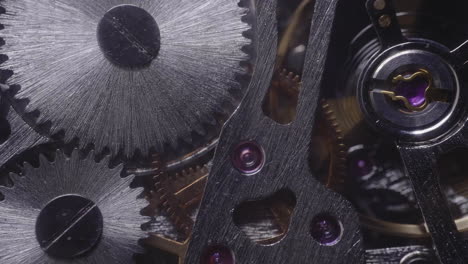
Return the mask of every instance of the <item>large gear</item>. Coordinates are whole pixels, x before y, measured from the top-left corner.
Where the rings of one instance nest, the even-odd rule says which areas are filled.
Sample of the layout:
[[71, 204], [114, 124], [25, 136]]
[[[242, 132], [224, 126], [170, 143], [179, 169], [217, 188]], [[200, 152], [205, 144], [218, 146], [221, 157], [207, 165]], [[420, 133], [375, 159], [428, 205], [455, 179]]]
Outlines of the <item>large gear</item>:
[[7, 85], [8, 94], [14, 107], [30, 125], [46, 136], [59, 135], [67, 142], [78, 138], [81, 146], [94, 145], [97, 152], [107, 149], [113, 154], [121, 153], [129, 157], [137, 151], [143, 154], [153, 151], [161, 153], [168, 149], [179, 150], [188, 145], [203, 145], [217, 134], [206, 131], [216, 127], [219, 131], [220, 123], [234, 108], [243, 92], [242, 78], [248, 76], [246, 67], [241, 65], [250, 59], [245, 48], [252, 42], [243, 35], [251, 28], [244, 20], [248, 12], [237, 0], [192, 1], [154, 0], [86, 0], [82, 1], [64, 0], [51, 1], [41, 0], [6, 0], [1, 3], [6, 12], [0, 16], [0, 23], [4, 25], [1, 35], [5, 43], [1, 50], [7, 60], [2, 66], [2, 79]]
[[48, 161], [44, 156], [40, 156], [40, 166], [35, 168], [25, 162], [21, 175], [9, 174], [15, 184], [11, 187], [2, 187], [0, 191], [5, 198], [0, 204], [0, 262], [5, 264], [28, 263], [46, 264], [55, 263], [132, 263], [133, 254], [141, 250], [138, 241], [146, 235], [141, 228], [142, 223], [149, 221], [149, 217], [141, 216], [140, 211], [146, 204], [145, 199], [136, 199], [142, 190], [129, 188], [132, 177], [120, 178], [121, 167], [109, 168], [107, 158], [98, 163], [94, 159], [93, 153], [81, 159], [79, 153], [75, 149], [69, 158], [59, 150], [53, 162]]
[[1, 149], [0, 156], [0, 167], [2, 167], [8, 162], [16, 156], [27, 150], [43, 144], [49, 143], [51, 141], [47, 138], [42, 136], [36, 132], [26, 123], [24, 121], [10, 105], [4, 97], [0, 95], [0, 145]]

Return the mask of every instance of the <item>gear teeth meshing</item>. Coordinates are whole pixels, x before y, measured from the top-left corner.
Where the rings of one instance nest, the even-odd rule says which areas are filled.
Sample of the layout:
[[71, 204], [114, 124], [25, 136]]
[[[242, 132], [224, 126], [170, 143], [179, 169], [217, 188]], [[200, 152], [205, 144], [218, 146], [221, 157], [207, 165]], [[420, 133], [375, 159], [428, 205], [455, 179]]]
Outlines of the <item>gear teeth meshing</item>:
[[144, 251], [137, 242], [145, 236], [145, 232], [141, 229], [141, 225], [149, 221], [149, 217], [142, 216], [139, 211], [147, 205], [144, 199], [136, 199], [141, 192], [141, 190], [129, 188], [133, 177], [120, 178], [120, 174], [123, 166], [119, 165], [111, 169], [108, 164], [109, 158], [104, 158], [99, 162], [95, 162], [94, 152], [90, 152], [82, 158], [78, 150], [74, 150], [68, 155], [60, 149], [54, 152], [54, 158], [50, 161], [43, 153], [38, 154], [39, 166], [35, 167], [27, 162], [23, 163], [21, 174], [9, 173], [13, 182], [13, 187], [0, 187], [0, 191], [4, 196], [4, 200], [0, 201], [0, 246], [2, 250], [0, 254], [0, 262], [5, 264], [28, 263], [35, 263], [42, 264], [58, 262], [43, 251], [36, 239], [36, 220], [40, 212], [50, 201], [65, 195], [78, 195], [88, 199], [96, 204], [102, 214], [103, 226], [103, 235], [93, 249], [87, 254], [77, 258], [78, 262], [97, 264], [102, 263], [103, 258], [107, 262], [119, 264], [133, 263], [133, 255]]
[[208, 168], [204, 165], [197, 165], [185, 168], [179, 171], [170, 174], [163, 170], [164, 167], [160, 159], [155, 156], [153, 164], [153, 168], [158, 168], [154, 176], [154, 190], [151, 194], [151, 207], [158, 208], [165, 213], [178, 232], [186, 238], [190, 236], [192, 227], [194, 223], [192, 219], [193, 206], [197, 206], [202, 197], [206, 177], [208, 173]]
[[176, 230], [182, 234], [186, 237], [189, 237], [194, 223], [192, 219], [188, 210], [180, 206], [180, 202], [176, 196], [175, 198], [175, 193], [177, 192], [177, 188], [169, 175], [161, 167], [161, 162], [158, 160], [152, 163], [159, 168], [153, 178], [155, 183], [154, 184], [154, 190], [151, 195], [151, 202], [153, 206], [160, 205], [161, 208], [167, 215], [172, 224], [175, 226]]
[[[102, 46], [96, 36], [96, 29], [104, 15], [120, 3], [127, 4], [136, 0], [103, 1], [99, 6], [92, 0], [75, 1], [67, 0], [61, 2], [61, 8], [50, 8], [48, 1], [24, 0], [5, 0], [1, 3], [7, 10], [7, 15], [0, 16], [0, 23], [6, 25], [2, 32], [5, 42], [2, 52], [9, 58], [1, 67], [6, 70], [13, 71], [13, 75], [5, 75], [3, 83], [8, 86], [8, 97], [15, 109], [30, 126], [48, 137], [53, 136], [68, 143], [72, 141], [77, 142], [82, 149], [91, 146], [100, 154], [107, 150], [115, 159], [118, 155], [130, 160], [137, 153], [147, 157], [152, 153], [171, 153], [178, 157], [215, 139], [224, 122], [240, 102], [251, 76], [250, 67], [253, 57], [253, 44], [248, 32], [252, 30], [253, 17], [245, 1], [216, 0], [199, 2], [184, 0], [175, 8], [170, 0], [157, 1], [167, 9], [162, 13], [161, 8], [154, 8], [154, 1], [138, 1], [138, 7], [146, 11], [159, 20], [161, 39], [168, 42], [161, 46], [161, 51], [148, 67], [129, 71], [108, 61], [100, 50]], [[43, 37], [36, 37], [31, 27], [38, 28]], [[68, 32], [57, 37], [55, 32]], [[206, 32], [198, 34], [205, 26]], [[202, 12], [204, 16], [197, 16], [197, 12]], [[97, 89], [101, 87], [113, 87], [108, 89]], [[96, 5], [92, 9], [86, 5]], [[57, 100], [49, 100], [52, 95]]]

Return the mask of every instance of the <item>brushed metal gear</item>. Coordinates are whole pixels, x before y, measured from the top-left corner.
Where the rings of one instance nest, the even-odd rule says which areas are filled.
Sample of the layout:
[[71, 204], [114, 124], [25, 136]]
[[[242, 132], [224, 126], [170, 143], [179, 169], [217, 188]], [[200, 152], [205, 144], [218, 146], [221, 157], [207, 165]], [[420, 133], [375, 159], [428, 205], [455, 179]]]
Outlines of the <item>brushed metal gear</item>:
[[[5, 43], [1, 51], [8, 59], [2, 66], [2, 79], [8, 86], [9, 96], [14, 107], [30, 125], [47, 136], [60, 135], [67, 142], [78, 138], [81, 146], [93, 145], [98, 153], [107, 148], [113, 154], [133, 155], [136, 151], [145, 154], [153, 150], [157, 152], [180, 149], [182, 143], [190, 144], [207, 134], [208, 129], [220, 126], [217, 116], [221, 115], [225, 118], [238, 102], [243, 90], [240, 79], [247, 75], [247, 69], [240, 64], [249, 60], [249, 55], [243, 50], [252, 42], [243, 35], [252, 27], [243, 21], [247, 11], [237, 0], [215, 0], [211, 1], [191, 0], [139, 0], [86, 0], [82, 1], [64, 0], [49, 1], [45, 0], [6, 0], [1, 3], [7, 13], [0, 15], [0, 23], [5, 26], [1, 33]], [[146, 39], [139, 24], [135, 24], [132, 16], [139, 18], [142, 14], [147, 18], [148, 30], [155, 30], [150, 40]], [[113, 46], [106, 45], [106, 36], [123, 42], [120, 52]], [[120, 62], [127, 58], [135, 59], [126, 64]], [[199, 145], [207, 144], [203, 138]]]
[[1, 150], [0, 155], [0, 167], [4, 166], [8, 162], [13, 158], [21, 154], [22, 152], [40, 145], [51, 142], [48, 138], [42, 136], [35, 131], [26, 123], [24, 121], [10, 105], [4, 97], [0, 95], [0, 119], [3, 123], [0, 127], [3, 131], [1, 131], [9, 136], [0, 141], [0, 146]]
[[[57, 150], [55, 161], [50, 162], [44, 156], [40, 156], [40, 166], [35, 168], [25, 162], [21, 175], [9, 174], [15, 184], [11, 187], [1, 187], [0, 191], [5, 197], [0, 203], [0, 262], [5, 264], [22, 263], [122, 263], [132, 263], [133, 254], [141, 250], [137, 241], [145, 236], [140, 226], [150, 218], [140, 215], [140, 210], [147, 205], [144, 199], [136, 199], [142, 190], [129, 188], [132, 177], [121, 178], [120, 173], [122, 169], [121, 165], [114, 168], [108, 168], [109, 157], [98, 163], [94, 161], [93, 152], [83, 159], [79, 157], [79, 153], [76, 149], [69, 157]], [[38, 217], [51, 201], [68, 195], [79, 195], [95, 203], [102, 215], [102, 234], [99, 240], [92, 250], [83, 256], [71, 259], [52, 258], [40, 244], [38, 240]]]

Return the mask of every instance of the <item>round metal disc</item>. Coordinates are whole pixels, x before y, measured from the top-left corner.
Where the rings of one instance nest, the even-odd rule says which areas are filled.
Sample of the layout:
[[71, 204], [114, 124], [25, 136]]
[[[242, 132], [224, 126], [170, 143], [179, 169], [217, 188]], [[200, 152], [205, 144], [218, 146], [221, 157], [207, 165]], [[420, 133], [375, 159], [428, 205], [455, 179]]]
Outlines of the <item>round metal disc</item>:
[[[132, 177], [120, 178], [121, 166], [110, 169], [106, 160], [96, 164], [92, 156], [85, 159], [80, 159], [77, 150], [68, 158], [59, 151], [54, 162], [50, 162], [42, 157], [39, 168], [34, 168], [28, 164], [24, 165], [22, 176], [10, 174], [14, 184], [12, 188], [2, 187], [0, 191], [5, 198], [0, 204], [0, 263], [10, 264], [19, 263], [35, 263], [40, 264], [63, 263], [133, 263], [133, 254], [142, 250], [138, 244], [139, 239], [144, 238], [145, 234], [141, 229], [141, 225], [150, 220], [140, 214], [140, 210], [147, 205], [144, 199], [137, 199], [142, 190], [129, 188]], [[69, 195], [79, 196], [91, 201], [93, 205], [85, 215], [82, 211], [84, 217], [92, 217], [93, 209], [98, 207], [102, 218], [102, 234], [97, 234], [101, 237], [92, 243], [92, 249], [86, 249], [86, 254], [77, 256], [73, 260], [53, 257], [49, 253], [56, 256], [50, 246], [67, 246], [56, 244], [73, 240], [75, 235], [85, 235], [86, 232], [74, 232], [73, 228], [78, 228], [84, 218], [77, 218], [65, 227], [63, 234], [67, 234], [64, 241], [60, 241], [61, 236], [57, 236], [54, 243], [49, 242], [39, 243], [38, 238], [50, 237], [44, 229], [39, 233], [37, 228], [44, 228], [38, 219], [42, 211], [46, 210], [50, 202]]]
[[[235, 105], [242, 90], [238, 77], [246, 74], [246, 69], [239, 64], [250, 59], [242, 49], [251, 42], [242, 35], [251, 27], [241, 19], [248, 11], [239, 6], [239, 0], [55, 0], [6, 0], [1, 3], [7, 13], [0, 15], [0, 22], [5, 28], [0, 32], [5, 42], [1, 52], [9, 58], [1, 67], [12, 74], [5, 82], [13, 92], [17, 90], [12, 104], [27, 122], [47, 136], [63, 133], [66, 142], [77, 138], [82, 146], [93, 144], [98, 152], [108, 147], [113, 154], [122, 153], [131, 157], [137, 150], [146, 155], [151, 149], [160, 152], [178, 147], [181, 141], [191, 144], [195, 134], [197, 139], [206, 134], [207, 125], [218, 125], [214, 115], [225, 112], [226, 105]], [[110, 45], [109, 40], [113, 41], [116, 46]], [[137, 24], [134, 18], [141, 18]]]

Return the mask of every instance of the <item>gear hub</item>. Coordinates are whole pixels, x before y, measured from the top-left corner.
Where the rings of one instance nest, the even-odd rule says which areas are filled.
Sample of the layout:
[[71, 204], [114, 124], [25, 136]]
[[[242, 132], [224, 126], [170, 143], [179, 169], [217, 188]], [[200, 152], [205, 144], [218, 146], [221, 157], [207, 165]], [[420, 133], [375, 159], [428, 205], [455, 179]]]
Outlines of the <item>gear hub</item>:
[[453, 125], [457, 115], [457, 107], [460, 95], [460, 87], [455, 65], [451, 65], [450, 51], [439, 44], [429, 41], [415, 41], [400, 44], [389, 49], [376, 56], [362, 74], [358, 89], [361, 106], [371, 124], [375, 124], [379, 128], [405, 141], [426, 140], [439, 136], [445, 132]]
[[71, 259], [87, 253], [98, 243], [102, 234], [103, 226], [103, 218], [100, 210], [95, 203], [86, 198], [76, 195], [64, 195], [56, 198], [49, 202], [41, 211], [37, 219], [36, 226], [36, 237], [43, 250], [53, 257]]
[[108, 11], [101, 20], [98, 26], [98, 31], [97, 35], [101, 49], [107, 58], [113, 63], [119, 66], [125, 67], [136, 68], [142, 67], [148, 65], [151, 61], [157, 57], [160, 49], [160, 33], [159, 28], [152, 15], [143, 9], [132, 5], [121, 5], [113, 8]]

